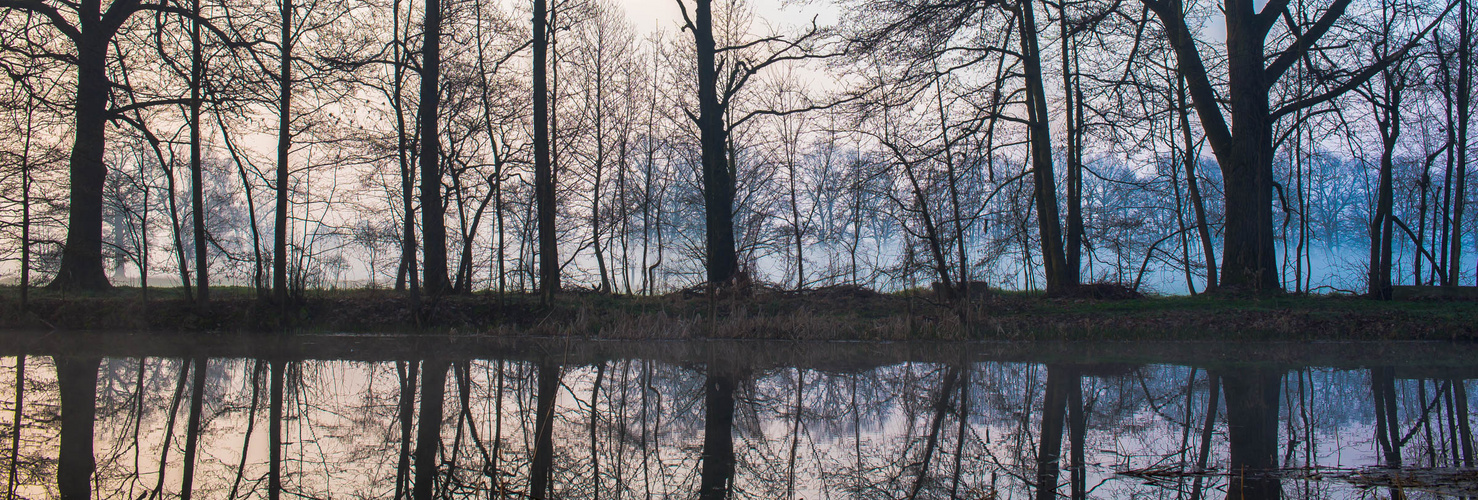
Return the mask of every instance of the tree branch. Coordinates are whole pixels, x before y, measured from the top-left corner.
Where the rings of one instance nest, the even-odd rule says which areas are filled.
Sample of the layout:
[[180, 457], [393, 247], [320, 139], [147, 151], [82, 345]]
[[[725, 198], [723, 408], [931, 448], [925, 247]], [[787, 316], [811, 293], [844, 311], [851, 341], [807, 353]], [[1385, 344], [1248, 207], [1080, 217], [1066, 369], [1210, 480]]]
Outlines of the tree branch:
[[1170, 42], [1176, 53], [1180, 73], [1186, 80], [1193, 104], [1202, 123], [1203, 131], [1216, 150], [1227, 151], [1231, 146], [1231, 132], [1219, 105], [1199, 51], [1182, 14], [1178, 8], [1178, 2], [1173, 5], [1168, 0], [1143, 0], [1144, 4], [1156, 13], [1166, 30]]
[[[1325, 34], [1344, 13], [1351, 0], [1337, 0], [1328, 7], [1320, 18], [1309, 30], [1298, 36], [1295, 42], [1280, 53], [1276, 59], [1265, 69], [1266, 81], [1270, 83], [1275, 81], [1285, 72]], [[1276, 21], [1276, 17], [1265, 20], [1259, 16], [1260, 26], [1265, 25], [1269, 27]]]
[[45, 4], [38, 0], [0, 0], [0, 8], [7, 8], [21, 10], [38, 14], [48, 19], [49, 23], [66, 36], [75, 44], [79, 43], [81, 35], [80, 31], [66, 20], [55, 7]]
[[1270, 114], [1273, 120], [1277, 120], [1283, 116], [1333, 99], [1349, 91], [1358, 87], [1396, 62], [1404, 58], [1407, 52], [1419, 45], [1422, 39], [1458, 4], [1458, 0], [1451, 0], [1443, 11], [1427, 26], [1397, 51], [1376, 62], [1342, 84], [1321, 94], [1289, 103], [1280, 107]]

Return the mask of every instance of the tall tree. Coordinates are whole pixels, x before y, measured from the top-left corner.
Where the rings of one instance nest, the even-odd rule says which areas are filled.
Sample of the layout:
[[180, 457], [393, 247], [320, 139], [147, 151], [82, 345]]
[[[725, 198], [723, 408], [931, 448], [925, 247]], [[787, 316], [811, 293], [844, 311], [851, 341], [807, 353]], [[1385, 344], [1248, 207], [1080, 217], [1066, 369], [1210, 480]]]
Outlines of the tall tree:
[[1222, 170], [1225, 201], [1225, 225], [1221, 285], [1262, 291], [1281, 290], [1274, 245], [1273, 202], [1274, 125], [1284, 116], [1324, 103], [1353, 90], [1405, 55], [1437, 21], [1386, 57], [1311, 95], [1300, 95], [1284, 102], [1272, 103], [1273, 89], [1284, 75], [1313, 51], [1322, 50], [1319, 42], [1342, 17], [1352, 0], [1333, 0], [1313, 22], [1289, 22], [1292, 42], [1269, 53], [1269, 40], [1273, 29], [1286, 19], [1293, 19], [1289, 0], [1273, 0], [1258, 10], [1254, 0], [1222, 0], [1220, 6], [1225, 18], [1225, 95], [1219, 95], [1202, 55], [1208, 43], [1196, 40], [1181, 0], [1141, 0], [1161, 21], [1207, 138]]
[[[1078, 270], [1069, 268], [1066, 258], [1058, 208], [1051, 141], [1051, 128], [1041, 65], [1042, 61], [1035, 20], [1034, 7], [1031, 0], [1022, 0], [1019, 5], [1020, 48], [1025, 77], [1030, 149], [1039, 233], [1048, 295], [1060, 294], [1077, 284]], [[1069, 184], [1077, 181], [1070, 177]]]
[[[733, 117], [735, 98], [757, 74], [776, 63], [833, 57], [836, 53], [816, 51], [813, 42], [823, 34], [813, 22], [811, 28], [793, 37], [775, 35], [748, 41], [732, 41], [720, 47], [715, 39], [713, 0], [694, 0], [694, 8], [690, 14], [686, 0], [678, 0], [685, 30], [692, 33], [695, 52], [698, 114], [685, 111], [698, 127], [701, 158], [702, 196], [705, 214], [705, 268], [708, 282], [715, 285], [730, 283], [740, 270], [734, 230], [734, 215], [737, 178], [732, 159], [730, 131], [755, 117], [763, 115], [777, 116], [830, 108], [844, 101], [808, 105], [790, 109], [758, 109]], [[758, 47], [769, 47], [771, 52], [752, 58], [744, 54]]]
[[188, 103], [189, 107], [190, 147], [192, 228], [196, 273], [196, 300], [202, 307], [209, 302], [209, 284], [207, 238], [205, 220], [205, 210], [203, 176], [201, 124], [201, 93], [204, 76], [204, 64], [200, 28], [201, 0], [191, 0], [192, 21], [190, 25], [191, 47], [191, 67], [189, 81], [190, 95]]
[[[189, 10], [175, 5], [134, 0], [119, 0], [111, 3], [104, 9], [102, 0], [84, 0], [77, 2], [38, 0], [0, 0], [0, 7], [34, 13], [42, 18], [70, 44], [74, 54], [48, 54], [44, 56], [71, 62], [76, 71], [73, 110], [73, 145], [69, 162], [70, 177], [67, 234], [56, 276], [49, 287], [70, 290], [103, 290], [111, 287], [103, 268], [102, 260], [103, 194], [107, 168], [104, 162], [106, 128], [111, 119], [126, 110], [109, 106], [115, 85], [108, 76], [108, 49], [120, 31], [134, 14], [149, 11], [192, 18], [209, 29], [213, 28]], [[133, 103], [133, 108], [147, 104]]]
[[559, 277], [560, 269], [555, 222], [556, 207], [554, 170], [551, 161], [550, 113], [547, 68], [549, 41], [549, 11], [546, 0], [534, 0], [533, 86], [534, 100], [535, 194], [537, 209], [539, 257], [539, 288], [547, 301], [560, 289]]
[[[727, 284], [739, 270], [734, 236], [733, 205], [736, 187], [734, 174], [728, 160], [724, 105], [719, 100], [716, 56], [717, 52], [713, 31], [712, 0], [695, 0], [694, 16], [686, 21], [693, 35], [695, 47], [699, 113], [696, 120], [700, 136], [702, 183], [706, 228], [706, 266], [708, 282], [715, 284]], [[687, 18], [686, 5], [679, 0]]]
[[445, 208], [442, 201], [443, 175], [441, 164], [441, 148], [438, 123], [440, 96], [442, 7], [440, 0], [426, 0], [424, 18], [419, 110], [418, 115], [420, 130], [420, 194], [424, 255], [422, 286], [426, 292], [433, 295], [449, 291], [445, 219]]
[[[1378, 81], [1368, 82], [1372, 88], [1356, 89], [1372, 106], [1382, 145], [1378, 167], [1378, 180], [1375, 211], [1370, 223], [1370, 256], [1368, 274], [1368, 296], [1378, 299], [1389, 299], [1391, 294], [1394, 212], [1393, 174], [1397, 144], [1401, 134], [1403, 93], [1408, 84], [1406, 70], [1408, 60], [1401, 60], [1383, 70]], [[1388, 57], [1388, 40], [1395, 35], [1395, 8], [1382, 1], [1382, 13], [1377, 45], [1371, 51], [1378, 57]]]
[[[292, 121], [292, 62], [294, 41], [293, 28], [294, 0], [280, 0], [280, 28], [278, 46], [279, 51], [278, 96], [278, 135], [274, 193], [275, 205], [273, 243], [272, 273], [274, 298], [280, 307], [285, 307], [288, 299], [287, 264], [287, 238], [289, 230], [288, 219], [289, 204], [288, 195], [290, 186], [289, 161], [292, 144], [292, 133], [290, 129]], [[397, 5], [396, 16], [400, 12]]]
[[1461, 276], [1462, 234], [1462, 224], [1465, 208], [1467, 204], [1466, 183], [1470, 155], [1469, 128], [1472, 117], [1471, 101], [1473, 92], [1472, 75], [1472, 67], [1473, 63], [1472, 46], [1474, 34], [1471, 27], [1471, 19], [1472, 13], [1469, 0], [1460, 0], [1459, 43], [1457, 52], [1458, 72], [1456, 95], [1456, 112], [1457, 130], [1455, 146], [1456, 167], [1452, 217], [1450, 260], [1445, 284], [1449, 286], [1458, 286]]

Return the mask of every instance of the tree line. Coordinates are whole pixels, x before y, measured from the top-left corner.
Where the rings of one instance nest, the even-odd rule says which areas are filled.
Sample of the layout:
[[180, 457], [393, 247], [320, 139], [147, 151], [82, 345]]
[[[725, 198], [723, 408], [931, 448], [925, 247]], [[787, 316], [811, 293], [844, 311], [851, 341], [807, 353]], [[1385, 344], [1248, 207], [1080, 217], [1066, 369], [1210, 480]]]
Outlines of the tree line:
[[285, 303], [305, 289], [365, 285], [433, 295], [481, 290], [557, 292], [570, 285], [629, 295], [755, 280], [794, 290], [841, 284], [900, 290], [935, 282], [948, 299], [964, 298], [978, 285], [1069, 293], [1082, 283], [1107, 281], [1164, 291], [1355, 291], [1386, 299], [1395, 284], [1458, 285], [1474, 276], [1472, 194], [1466, 185], [1472, 159], [1472, 8], [1467, 0], [1206, 1], [840, 0], [817, 5], [836, 15], [775, 24], [742, 0], [676, 0], [677, 24], [644, 30], [612, 0], [510, 2], [377, 0], [112, 0], [0, 0], [0, 63], [7, 75], [0, 142], [4, 251], [24, 295], [33, 282], [64, 290], [101, 290], [133, 278], [146, 295], [150, 278], [169, 273], [198, 302], [221, 283], [248, 284], [263, 298]]

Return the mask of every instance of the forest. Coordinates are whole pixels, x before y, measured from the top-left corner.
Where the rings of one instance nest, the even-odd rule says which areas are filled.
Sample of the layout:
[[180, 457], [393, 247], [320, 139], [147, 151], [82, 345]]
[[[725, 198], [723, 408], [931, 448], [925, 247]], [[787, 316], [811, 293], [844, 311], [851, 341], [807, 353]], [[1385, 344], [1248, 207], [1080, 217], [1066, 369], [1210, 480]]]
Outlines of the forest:
[[1140, 293], [1193, 294], [1214, 290], [1391, 296], [1393, 286], [1469, 286], [1478, 272], [1478, 212], [1471, 207], [1474, 9], [1468, 0], [977, 0], [674, 1], [654, 23], [617, 0], [263, 0], [0, 0], [0, 207], [0, 277], [25, 296], [34, 287], [89, 292], [121, 287], [181, 287], [185, 296], [204, 304], [215, 287], [245, 287], [266, 302], [288, 302], [310, 290], [373, 288], [435, 296], [486, 292], [552, 295], [564, 289], [647, 296], [703, 287], [760, 285], [786, 291], [851, 286], [884, 292], [931, 288], [947, 301], [989, 289], [1065, 295], [1086, 284], [1111, 283]]

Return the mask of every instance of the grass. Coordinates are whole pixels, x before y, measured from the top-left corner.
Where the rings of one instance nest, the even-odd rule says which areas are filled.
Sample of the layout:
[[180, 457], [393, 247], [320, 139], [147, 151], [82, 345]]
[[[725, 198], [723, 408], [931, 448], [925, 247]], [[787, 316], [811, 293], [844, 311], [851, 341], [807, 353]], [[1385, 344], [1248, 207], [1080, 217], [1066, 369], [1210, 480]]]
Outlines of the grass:
[[844, 340], [1469, 340], [1478, 338], [1478, 302], [1438, 301], [1373, 301], [1358, 297], [1283, 295], [1261, 297], [1171, 296], [1122, 300], [1054, 299], [1037, 293], [999, 292], [972, 302], [962, 313], [937, 301], [931, 292], [916, 290], [885, 295], [856, 287], [835, 287], [799, 292], [760, 289], [742, 297], [683, 292], [651, 297], [618, 296], [585, 292], [567, 292], [546, 306], [537, 295], [480, 293], [423, 299], [417, 308], [405, 293], [383, 290], [313, 290], [285, 310], [259, 299], [252, 288], [213, 287], [210, 308], [202, 309], [187, 300], [180, 288], [151, 288], [146, 303], [137, 288], [122, 288], [96, 293], [67, 293], [42, 289], [32, 291], [29, 309], [21, 309], [17, 288], [0, 286], [0, 329], [153, 331], [160, 332], [351, 332], [360, 333], [451, 332], [508, 336], [552, 336], [609, 339], [690, 339], [694, 338]]

